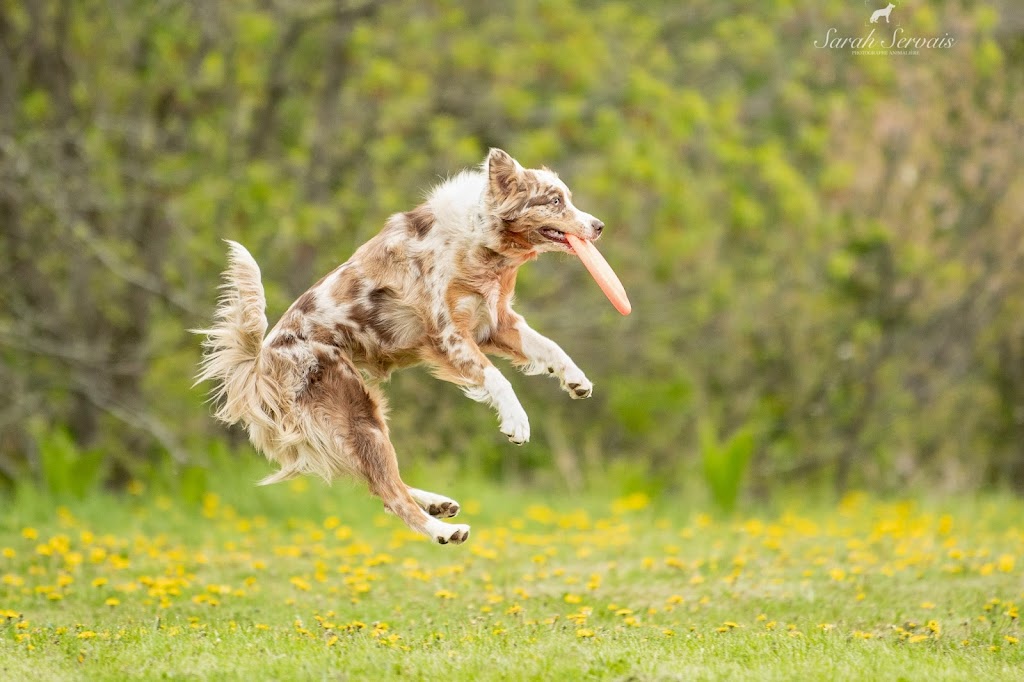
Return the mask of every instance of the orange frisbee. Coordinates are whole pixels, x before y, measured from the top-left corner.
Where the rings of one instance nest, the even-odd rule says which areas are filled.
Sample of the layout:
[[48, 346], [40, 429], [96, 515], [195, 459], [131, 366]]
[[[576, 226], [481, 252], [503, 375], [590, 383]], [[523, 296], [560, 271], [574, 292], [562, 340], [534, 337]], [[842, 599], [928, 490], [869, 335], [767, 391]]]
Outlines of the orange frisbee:
[[631, 306], [623, 286], [608, 263], [596, 248], [592, 242], [581, 239], [571, 234], [565, 234], [566, 239], [573, 250], [590, 273], [603, 292], [617, 310], [623, 315], [629, 315], [631, 311]]

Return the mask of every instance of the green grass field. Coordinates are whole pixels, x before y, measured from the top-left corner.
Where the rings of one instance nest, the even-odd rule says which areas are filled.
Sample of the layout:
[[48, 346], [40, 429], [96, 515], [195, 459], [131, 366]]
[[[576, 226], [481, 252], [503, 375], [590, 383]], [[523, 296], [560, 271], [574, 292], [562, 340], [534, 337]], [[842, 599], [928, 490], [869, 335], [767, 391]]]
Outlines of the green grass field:
[[8, 499], [0, 528], [0, 673], [5, 680], [256, 679], [562, 680], [591, 679], [867, 680], [1022, 679], [1024, 651], [1017, 604], [1024, 602], [1024, 503], [1004, 498], [938, 503], [886, 502], [854, 494], [832, 508], [799, 505], [728, 519], [695, 510], [684, 502], [643, 496], [569, 498], [488, 487], [461, 492], [462, 520], [473, 525], [472, 538], [463, 546], [435, 546], [411, 534], [359, 488], [299, 480], [268, 489], [239, 487], [239, 479], [191, 507], [137, 483], [124, 498], [96, 496], [60, 507], [34, 492]]

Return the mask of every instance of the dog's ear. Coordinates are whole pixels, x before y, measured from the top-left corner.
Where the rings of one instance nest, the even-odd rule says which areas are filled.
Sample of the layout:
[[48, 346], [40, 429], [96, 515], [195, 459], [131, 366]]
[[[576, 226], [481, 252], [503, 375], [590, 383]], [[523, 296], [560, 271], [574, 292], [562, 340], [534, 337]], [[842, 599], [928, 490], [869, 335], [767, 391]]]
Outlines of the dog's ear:
[[525, 203], [525, 180], [522, 167], [513, 157], [503, 150], [496, 148], [491, 148], [485, 163], [485, 170], [488, 180], [488, 191], [494, 207], [503, 219], [510, 220], [520, 211]]

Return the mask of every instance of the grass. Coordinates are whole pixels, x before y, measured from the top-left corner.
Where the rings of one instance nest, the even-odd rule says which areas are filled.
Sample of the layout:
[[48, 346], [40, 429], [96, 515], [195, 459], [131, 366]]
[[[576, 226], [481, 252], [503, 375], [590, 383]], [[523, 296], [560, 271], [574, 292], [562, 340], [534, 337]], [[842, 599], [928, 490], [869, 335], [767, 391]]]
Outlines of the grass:
[[459, 498], [474, 533], [466, 545], [440, 547], [413, 536], [357, 488], [299, 480], [268, 489], [238, 489], [238, 475], [230, 488], [208, 493], [193, 507], [135, 483], [124, 498], [99, 495], [62, 507], [29, 490], [8, 501], [0, 526], [0, 668], [5, 679], [67, 680], [184, 679], [409, 679], [862, 680], [1021, 679], [1024, 663], [1017, 603], [1023, 602], [1024, 504], [1004, 497], [941, 503], [885, 502], [854, 494], [833, 508], [800, 505], [745, 517], [719, 518], [668, 499], [653, 502], [641, 493], [613, 500], [596, 496], [578, 499], [478, 486]]

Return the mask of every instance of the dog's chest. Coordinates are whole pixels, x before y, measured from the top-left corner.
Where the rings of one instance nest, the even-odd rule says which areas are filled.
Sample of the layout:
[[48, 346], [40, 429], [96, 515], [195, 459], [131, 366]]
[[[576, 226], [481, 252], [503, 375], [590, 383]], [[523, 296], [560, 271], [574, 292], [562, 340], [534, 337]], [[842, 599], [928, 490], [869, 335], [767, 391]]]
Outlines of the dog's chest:
[[456, 302], [456, 310], [457, 316], [468, 321], [470, 329], [475, 339], [479, 343], [489, 338], [493, 329], [497, 326], [499, 290], [496, 285], [477, 292], [463, 294]]

